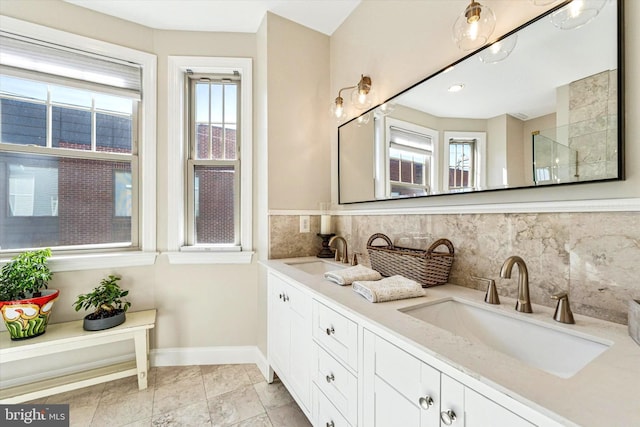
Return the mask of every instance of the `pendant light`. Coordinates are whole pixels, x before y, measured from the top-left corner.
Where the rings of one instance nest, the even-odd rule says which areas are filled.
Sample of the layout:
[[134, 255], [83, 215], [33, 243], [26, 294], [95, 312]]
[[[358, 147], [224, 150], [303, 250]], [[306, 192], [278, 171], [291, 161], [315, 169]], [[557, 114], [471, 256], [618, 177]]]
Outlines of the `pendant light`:
[[551, 21], [556, 27], [565, 30], [578, 28], [588, 23], [597, 16], [607, 0], [574, 0], [551, 14]]
[[472, 0], [462, 13], [457, 19], [453, 27], [453, 38], [457, 45], [461, 50], [468, 51], [476, 49], [480, 47], [486, 43], [493, 32], [496, 22], [495, 14], [490, 8]]
[[517, 41], [517, 34], [512, 34], [512, 35], [492, 44], [481, 51], [478, 55], [480, 61], [484, 63], [491, 64], [499, 62], [507, 58], [515, 48]]

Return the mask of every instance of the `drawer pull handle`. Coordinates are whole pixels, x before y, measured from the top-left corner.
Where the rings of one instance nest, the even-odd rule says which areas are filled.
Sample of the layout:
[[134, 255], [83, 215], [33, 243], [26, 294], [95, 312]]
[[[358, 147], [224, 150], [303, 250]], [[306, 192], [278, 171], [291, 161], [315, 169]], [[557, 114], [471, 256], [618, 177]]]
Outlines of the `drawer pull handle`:
[[330, 375], [326, 375], [326, 379], [327, 383], [330, 383], [335, 380], [334, 374], [332, 372]]
[[427, 395], [428, 396], [420, 397], [419, 401], [419, 405], [424, 409], [427, 410], [432, 406], [434, 402], [432, 398], [431, 397]]
[[330, 421], [326, 423], [326, 427], [335, 427], [335, 423], [332, 421]]
[[331, 328], [326, 328], [326, 334], [329, 335], [334, 334], [335, 332], [335, 330], [333, 326], [329, 327]]
[[456, 420], [457, 416], [453, 410], [449, 409], [449, 410], [441, 412], [441, 419], [444, 424], [448, 426], [452, 425]]

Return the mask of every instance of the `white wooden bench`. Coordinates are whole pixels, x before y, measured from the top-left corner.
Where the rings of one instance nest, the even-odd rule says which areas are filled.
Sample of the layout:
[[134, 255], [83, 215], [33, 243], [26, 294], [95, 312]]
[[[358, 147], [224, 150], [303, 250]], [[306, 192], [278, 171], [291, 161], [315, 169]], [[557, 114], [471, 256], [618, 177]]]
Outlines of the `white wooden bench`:
[[10, 362], [57, 353], [72, 351], [95, 346], [133, 339], [135, 350], [135, 360], [27, 384], [0, 389], [0, 403], [20, 403], [63, 392], [117, 379], [137, 375], [139, 390], [147, 389], [147, 373], [149, 366], [149, 330], [155, 326], [156, 309], [137, 312], [127, 312], [125, 322], [116, 327], [100, 331], [86, 331], [82, 328], [83, 320], [48, 325], [45, 333], [38, 337], [26, 340], [12, 341], [8, 332], [0, 332], [0, 366]]

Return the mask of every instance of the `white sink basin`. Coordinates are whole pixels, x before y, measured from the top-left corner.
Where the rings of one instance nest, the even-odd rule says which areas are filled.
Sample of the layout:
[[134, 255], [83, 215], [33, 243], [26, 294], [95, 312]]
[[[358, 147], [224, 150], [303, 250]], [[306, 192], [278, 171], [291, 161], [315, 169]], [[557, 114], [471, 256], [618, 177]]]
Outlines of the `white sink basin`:
[[312, 275], [322, 275], [326, 272], [332, 271], [344, 268], [343, 266], [328, 262], [317, 260], [319, 261], [297, 262], [291, 262], [286, 264]]
[[554, 327], [533, 319], [527, 319], [519, 313], [509, 314], [495, 310], [484, 304], [450, 298], [403, 309], [404, 313], [467, 339], [475, 344], [482, 344], [519, 360], [527, 364], [562, 378], [570, 378], [611, 346], [612, 342], [559, 327]]

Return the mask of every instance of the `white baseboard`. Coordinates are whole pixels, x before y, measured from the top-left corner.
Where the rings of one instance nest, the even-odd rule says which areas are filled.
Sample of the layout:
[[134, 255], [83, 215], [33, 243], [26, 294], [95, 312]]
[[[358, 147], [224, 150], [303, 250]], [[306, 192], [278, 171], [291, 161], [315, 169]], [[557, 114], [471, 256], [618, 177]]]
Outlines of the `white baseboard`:
[[[269, 365], [265, 356], [256, 346], [239, 346], [235, 347], [208, 347], [155, 349], [150, 351], [150, 366], [175, 366], [221, 364], [242, 364], [255, 363], [265, 378], [269, 380]], [[50, 369], [33, 374], [25, 375], [15, 378], [0, 378], [0, 388], [7, 388], [41, 381], [51, 378], [68, 375], [75, 373], [98, 368], [135, 359], [135, 354], [131, 353], [102, 359], [98, 361], [74, 364], [73, 366], [56, 369]]]
[[163, 349], [155, 349], [150, 351], [150, 360], [151, 366], [174, 366], [197, 365], [238, 364], [242, 364], [255, 363], [265, 378], [269, 379], [269, 365], [267, 360], [263, 353], [255, 346], [245, 346], [223, 347], [218, 347], [167, 348]]

